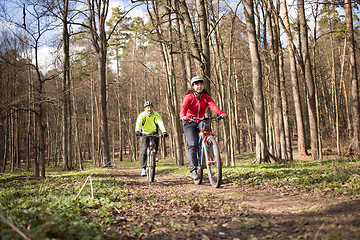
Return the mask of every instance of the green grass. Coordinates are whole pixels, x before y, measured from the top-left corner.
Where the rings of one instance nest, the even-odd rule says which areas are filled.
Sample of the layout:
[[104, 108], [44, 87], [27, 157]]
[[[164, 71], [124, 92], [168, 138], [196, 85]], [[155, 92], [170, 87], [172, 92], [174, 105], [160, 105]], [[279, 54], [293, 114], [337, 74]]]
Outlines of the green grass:
[[[46, 180], [37, 178], [25, 177], [25, 173], [0, 174], [0, 213], [11, 222], [23, 230], [26, 235], [32, 239], [103, 239], [106, 226], [109, 224], [107, 216], [115, 206], [119, 209], [128, 208], [132, 201], [128, 196], [128, 189], [120, 187], [125, 184], [113, 178], [108, 174], [106, 169], [98, 169], [80, 172], [48, 172]], [[22, 239], [19, 235], [14, 232], [9, 226], [0, 221], [0, 233], [1, 239]], [[85, 180], [91, 173], [94, 191], [94, 199], [91, 199], [91, 192], [89, 183], [86, 185], [79, 198], [75, 199]], [[125, 201], [114, 203], [114, 198], [121, 198]]]
[[243, 164], [233, 167], [224, 167], [224, 176], [235, 181], [248, 181], [257, 184], [261, 184], [265, 182], [270, 182], [276, 186], [282, 187], [280, 186], [288, 185], [304, 189], [311, 190], [315, 188], [343, 193], [359, 195], [360, 193], [360, 161], [357, 159], [350, 159], [346, 160], [326, 160], [321, 162], [317, 161], [292, 161], [288, 163], [276, 164]]
[[[360, 195], [360, 160], [355, 158], [343, 159], [335, 159], [319, 161], [309, 160], [295, 160], [284, 163], [268, 164], [251, 164], [255, 157], [254, 153], [248, 153], [237, 156], [237, 166], [226, 166], [223, 162], [223, 178], [232, 181], [240, 183], [242, 182], [258, 184], [258, 185], [270, 182], [275, 186], [280, 187], [287, 185], [295, 187], [301, 190], [311, 190], [318, 189], [338, 193], [344, 193], [354, 195]], [[186, 158], [184, 166], [176, 166], [173, 159], [162, 159], [158, 162], [157, 171], [161, 171], [165, 173], [182, 174], [189, 174], [189, 168]], [[140, 168], [139, 163], [135, 162], [130, 163], [125, 161], [116, 163], [116, 167], [127, 167]], [[206, 174], [206, 169], [203, 173]]]
[[[112, 223], [111, 216], [115, 208], [125, 212], [132, 207], [137, 195], [138, 188], [129, 188], [126, 184], [110, 174], [107, 169], [91, 169], [91, 164], [87, 164], [85, 171], [64, 171], [53, 168], [48, 170], [46, 179], [32, 177], [32, 172], [24, 172], [18, 171], [11, 173], [0, 173], [0, 214], [21, 229], [28, 237], [36, 239], [98, 239], [111, 238], [111, 232], [106, 231]], [[262, 184], [269, 183], [280, 188], [284, 186], [293, 186], [300, 191], [307, 190], [311, 191], [315, 189], [337, 194], [360, 196], [360, 161], [357, 159], [313, 161], [294, 161], [278, 164], [251, 164], [253, 158], [252, 154], [237, 156], [238, 166], [223, 166], [223, 179], [242, 184]], [[167, 174], [189, 174], [187, 160], [185, 166], [175, 166], [174, 159], [160, 159], [157, 166], [157, 171]], [[12, 230], [8, 225], [0, 220], [0, 233], [1, 239], [23, 239]], [[91, 175], [94, 191], [94, 199], [91, 198], [90, 184], [86, 185], [79, 198], [75, 199], [86, 178]], [[113, 164], [118, 168], [140, 168], [139, 162], [124, 161]]]

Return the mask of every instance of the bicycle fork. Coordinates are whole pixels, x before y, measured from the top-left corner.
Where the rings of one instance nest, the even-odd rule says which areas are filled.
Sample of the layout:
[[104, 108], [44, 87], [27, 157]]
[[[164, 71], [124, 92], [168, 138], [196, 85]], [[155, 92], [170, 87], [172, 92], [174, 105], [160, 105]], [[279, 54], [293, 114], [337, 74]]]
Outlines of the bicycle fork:
[[205, 136], [202, 142], [203, 142], [202, 145], [203, 152], [202, 150], [203, 154], [204, 153], [206, 164], [208, 165], [210, 164], [210, 160], [208, 152], [206, 145], [206, 141], [208, 136]]

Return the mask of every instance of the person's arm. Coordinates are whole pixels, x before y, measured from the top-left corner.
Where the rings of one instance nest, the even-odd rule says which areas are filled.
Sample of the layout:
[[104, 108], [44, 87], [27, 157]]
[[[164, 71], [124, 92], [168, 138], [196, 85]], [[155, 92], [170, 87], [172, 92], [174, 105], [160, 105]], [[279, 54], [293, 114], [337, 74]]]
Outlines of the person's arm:
[[136, 121], [135, 126], [135, 132], [140, 132], [144, 116], [144, 112], [143, 112], [139, 114]]
[[209, 107], [214, 113], [220, 115], [221, 117], [221, 115], [225, 117], [226, 117], [226, 116], [225, 112], [224, 112], [216, 105], [214, 101], [209, 95], [205, 95], [206, 100]]
[[159, 114], [154, 112], [156, 116], [155, 117], [155, 122], [159, 127], [162, 133], [166, 132], [166, 131], [162, 118]]
[[183, 102], [181, 106], [180, 113], [180, 119], [184, 121], [185, 120], [187, 119], [186, 114], [189, 108], [190, 104], [190, 94], [189, 94], [184, 97]]

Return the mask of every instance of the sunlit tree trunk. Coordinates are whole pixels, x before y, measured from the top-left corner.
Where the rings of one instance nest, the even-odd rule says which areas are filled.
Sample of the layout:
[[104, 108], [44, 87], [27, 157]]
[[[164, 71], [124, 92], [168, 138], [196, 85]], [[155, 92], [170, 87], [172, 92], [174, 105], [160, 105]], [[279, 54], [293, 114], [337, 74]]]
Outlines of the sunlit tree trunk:
[[265, 116], [264, 99], [262, 89], [262, 68], [258, 49], [258, 45], [255, 28], [254, 13], [253, 4], [253, 0], [243, 0], [245, 14], [247, 31], [249, 40], [249, 45], [252, 64], [253, 93], [255, 117], [256, 143], [256, 163], [265, 162], [269, 161], [269, 154], [266, 141], [266, 133]]
[[292, 88], [293, 98], [295, 110], [297, 129], [298, 151], [300, 155], [307, 155], [306, 146], [305, 130], [304, 125], [303, 114], [301, 104], [299, 85], [297, 71], [295, 47], [293, 43], [292, 34], [290, 28], [290, 23], [287, 10], [286, 0], [282, 0], [282, 9], [284, 17], [284, 25], [289, 53], [290, 73], [291, 82]]
[[310, 58], [308, 43], [308, 27], [306, 22], [304, 0], [298, 0], [297, 4], [298, 8], [298, 14], [300, 27], [301, 39], [301, 43], [302, 57], [304, 64], [305, 69], [304, 75], [306, 83], [307, 88], [308, 108], [308, 113], [310, 130], [311, 146], [312, 157], [314, 160], [319, 158], [318, 139], [317, 113], [316, 108], [316, 94], [315, 87]]
[[[184, 165], [184, 162], [182, 146], [182, 131], [180, 123], [178, 100], [176, 86], [174, 64], [174, 60], [172, 55], [173, 49], [173, 33], [171, 30], [169, 33], [169, 42], [166, 41], [164, 31], [160, 20], [161, 18], [159, 14], [159, 7], [158, 2], [152, 1], [154, 12], [155, 18], [151, 18], [153, 25], [156, 26], [157, 34], [161, 41], [160, 41], [162, 52], [163, 57], [165, 64], [165, 68], [167, 80], [167, 94], [168, 108], [170, 112], [170, 116], [172, 120], [173, 135], [175, 146], [175, 160], [178, 165]], [[167, 15], [169, 18], [168, 25], [169, 23], [168, 29], [172, 29], [172, 25], [171, 14], [169, 8], [165, 8], [167, 9]], [[168, 0], [166, 5], [171, 6], [171, 1]]]
[[[319, 8], [319, 0], [316, 0], [313, 5], [314, 9], [313, 8], [314, 21], [313, 39], [314, 37], [313, 45], [313, 73], [314, 79], [318, 79], [317, 70], [316, 56], [317, 54], [317, 39], [318, 39], [317, 35], [317, 31], [318, 27], [317, 26], [318, 22]], [[320, 127], [321, 115], [320, 111], [319, 94], [319, 85], [318, 81], [315, 81], [316, 111], [317, 118], [318, 140], [318, 149], [319, 153], [318, 160], [322, 160], [323, 156], [322, 149], [322, 139]]]
[[268, 33], [270, 46], [269, 46], [271, 62], [270, 60], [271, 68], [273, 79], [273, 94], [274, 98], [273, 111], [270, 112], [269, 113], [273, 112], [274, 140], [274, 154], [277, 159], [285, 159], [285, 152], [286, 146], [284, 146], [284, 132], [283, 121], [282, 106], [280, 86], [279, 58], [279, 42], [278, 40], [279, 36], [276, 22], [273, 15], [274, 15], [273, 11], [275, 11], [271, 2], [267, 0], [267, 7], [266, 9], [267, 13]]
[[[178, 45], [180, 52], [181, 56], [180, 63], [181, 61], [182, 76], [183, 80], [182, 85], [182, 92], [186, 92], [188, 88], [188, 82], [191, 78], [192, 77], [192, 73], [190, 59], [187, 49], [188, 44], [186, 36], [184, 34], [185, 31], [183, 22], [178, 18], [176, 18], [176, 25], [178, 37]], [[180, 12], [179, 3], [179, 1], [174, 1], [175, 8], [177, 12]]]
[[210, 94], [210, 83], [209, 81], [210, 77], [209, 73], [210, 73], [210, 59], [207, 63], [208, 56], [207, 53], [209, 46], [208, 41], [209, 43], [207, 26], [206, 9], [205, 2], [202, 0], [197, 0], [197, 8], [199, 16], [199, 20], [201, 25], [200, 28], [200, 32], [202, 44], [199, 44], [198, 40], [197, 40], [186, 2], [185, 0], [179, 0], [180, 17], [184, 25], [185, 34], [188, 40], [190, 53], [194, 61], [197, 75], [203, 75], [204, 79], [204, 83], [205, 87]]
[[209, 39], [208, 22], [208, 18], [206, 1], [204, 0], [196, 0], [200, 29], [201, 48], [202, 72], [205, 79], [204, 80], [204, 87], [208, 90], [209, 94], [211, 92], [210, 83], [210, 50]]
[[293, 160], [292, 140], [290, 123], [289, 116], [289, 109], [286, 90], [284, 68], [284, 61], [283, 52], [284, 51], [280, 50], [280, 56], [279, 54], [280, 59], [279, 63], [280, 75], [280, 81], [281, 95], [283, 110], [282, 108], [283, 113], [284, 123], [284, 129], [286, 145], [286, 159], [289, 160]]
[[90, 81], [90, 99], [91, 117], [91, 156], [94, 168], [95, 166], [96, 168], [97, 160], [96, 148], [95, 137], [95, 119], [94, 121], [95, 116], [94, 111], [95, 111], [94, 102], [95, 101], [94, 94], [94, 80], [92, 75], [91, 74]]
[[[223, 45], [222, 41], [219, 27], [215, 25], [215, 38], [212, 42], [212, 44], [214, 55], [214, 62], [217, 81], [218, 83], [219, 91], [217, 91], [219, 102], [220, 108], [225, 110], [228, 114], [228, 118], [224, 122], [223, 133], [224, 137], [225, 153], [225, 165], [229, 166], [234, 164], [233, 146], [232, 145], [233, 137], [230, 131], [232, 117], [233, 111], [229, 110], [231, 107], [231, 100], [230, 86], [231, 78], [230, 74], [226, 72], [226, 65], [231, 63], [223, 60], [225, 55], [222, 46]], [[219, 9], [217, 9], [217, 12], [212, 14], [216, 15], [216, 21], [220, 20], [219, 19]], [[231, 49], [232, 39], [232, 34], [231, 32], [229, 44]], [[214, 12], [214, 8], [211, 4], [211, 11]], [[230, 53], [231, 56], [231, 50]]]
[[351, 0], [344, 0], [345, 5], [346, 17], [347, 35], [349, 46], [350, 67], [350, 71], [352, 90], [351, 89], [352, 95], [352, 114], [353, 136], [353, 146], [355, 151], [358, 152], [360, 151], [360, 120], [359, 97], [359, 92], [356, 59], [353, 22], [352, 7]]
[[118, 86], [115, 87], [115, 91], [117, 99], [117, 104], [118, 122], [118, 128], [119, 139], [118, 137], [119, 143], [119, 161], [122, 161], [123, 159], [123, 150], [122, 152], [123, 146], [123, 136], [122, 115], [122, 109], [121, 103], [120, 94], [118, 89], [120, 88], [120, 75], [118, 59], [118, 51], [116, 51], [117, 53], [116, 62], [117, 60], [117, 80]]

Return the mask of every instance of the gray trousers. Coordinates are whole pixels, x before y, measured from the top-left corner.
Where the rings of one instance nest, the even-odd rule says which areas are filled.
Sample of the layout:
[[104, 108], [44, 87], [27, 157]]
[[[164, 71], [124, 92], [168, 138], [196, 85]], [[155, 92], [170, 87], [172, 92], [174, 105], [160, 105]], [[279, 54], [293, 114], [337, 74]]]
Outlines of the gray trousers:
[[191, 172], [197, 168], [198, 164], [198, 146], [199, 136], [198, 137], [199, 130], [199, 126], [197, 126], [202, 124], [203, 123], [197, 124], [199, 123], [189, 122], [184, 122], [183, 125], [183, 130], [187, 140], [188, 146], [188, 159], [190, 168], [190, 172]]
[[[147, 154], [146, 149], [149, 144], [150, 140], [150, 137], [145, 136], [141, 136], [140, 138], [140, 142], [141, 146], [140, 153], [141, 167], [144, 168], [146, 167], [147, 163]], [[157, 153], [158, 148], [159, 138], [156, 138], [153, 140], [155, 144], [154, 147]]]

